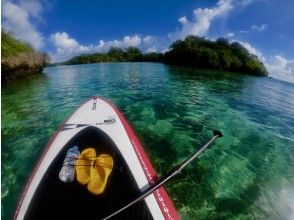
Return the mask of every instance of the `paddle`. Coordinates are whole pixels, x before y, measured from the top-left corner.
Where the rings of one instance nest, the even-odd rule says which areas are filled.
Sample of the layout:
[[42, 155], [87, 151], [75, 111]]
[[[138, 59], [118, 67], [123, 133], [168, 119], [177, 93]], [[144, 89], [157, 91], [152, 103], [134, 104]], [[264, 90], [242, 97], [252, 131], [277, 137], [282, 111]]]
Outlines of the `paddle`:
[[124, 210], [140, 201], [145, 198], [152, 193], [169, 180], [174, 176], [181, 172], [184, 168], [202, 153], [216, 138], [221, 137], [224, 135], [219, 131], [215, 130], [213, 132], [213, 136], [203, 147], [193, 154], [180, 164], [171, 170], [165, 177], [161, 178], [158, 182], [151, 186], [146, 190], [142, 192], [139, 196], [126, 205], [111, 214], [102, 220], [106, 220], [116, 215]]

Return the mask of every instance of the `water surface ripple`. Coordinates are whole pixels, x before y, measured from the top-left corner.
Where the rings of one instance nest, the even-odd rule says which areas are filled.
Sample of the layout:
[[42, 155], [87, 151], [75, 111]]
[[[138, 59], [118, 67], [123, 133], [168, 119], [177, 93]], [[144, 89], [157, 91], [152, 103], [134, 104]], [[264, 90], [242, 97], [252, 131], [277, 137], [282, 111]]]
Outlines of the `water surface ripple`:
[[2, 187], [2, 219], [10, 219], [26, 180], [46, 144], [63, 121], [85, 100], [96, 95], [112, 100], [121, 110], [130, 122], [146, 150], [159, 175], [163, 175], [175, 164], [179, 162], [209, 139], [214, 128], [224, 132], [224, 137], [216, 142], [207, 152], [167, 185], [167, 189], [183, 219], [294, 219], [294, 85], [268, 78], [260, 78], [235, 74], [177, 68], [153, 63], [109, 63], [107, 64], [96, 64], [45, 68], [44, 73], [19, 82], [11, 83], [2, 89]]

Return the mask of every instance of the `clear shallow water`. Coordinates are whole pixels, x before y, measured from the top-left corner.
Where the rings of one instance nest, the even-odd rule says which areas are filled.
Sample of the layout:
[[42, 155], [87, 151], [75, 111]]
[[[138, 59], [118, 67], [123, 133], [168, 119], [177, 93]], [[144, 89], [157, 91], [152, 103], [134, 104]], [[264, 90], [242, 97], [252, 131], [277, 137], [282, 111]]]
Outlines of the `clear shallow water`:
[[2, 219], [10, 219], [26, 180], [44, 147], [59, 125], [84, 101], [94, 95], [103, 96], [113, 101], [121, 110], [132, 125], [147, 152], [159, 175], [165, 174], [169, 169], [207, 141], [211, 136], [211, 130], [216, 129], [223, 131], [224, 137], [216, 142], [199, 160], [194, 162], [177, 177], [167, 184], [167, 189], [183, 219], [294, 219], [294, 85], [268, 78], [262, 78], [226, 73], [218, 73], [211, 71], [197, 71], [185, 68], [178, 68], [152, 63], [112, 63], [55, 67], [44, 69], [45, 74], [34, 76], [24, 81], [12, 83], [2, 88], [2, 186]]

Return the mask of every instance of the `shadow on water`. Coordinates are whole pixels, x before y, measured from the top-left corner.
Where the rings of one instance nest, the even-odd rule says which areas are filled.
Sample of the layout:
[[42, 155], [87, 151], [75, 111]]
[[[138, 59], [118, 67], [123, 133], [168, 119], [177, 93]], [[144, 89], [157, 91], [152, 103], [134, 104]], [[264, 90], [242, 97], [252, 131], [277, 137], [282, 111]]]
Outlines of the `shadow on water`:
[[168, 66], [167, 64], [166, 68], [170, 75], [172, 79], [188, 80], [192, 80], [204, 83], [210, 86], [211, 91], [217, 93], [223, 94], [230, 93], [241, 93], [247, 78], [255, 78], [257, 77], [247, 76], [242, 74], [231, 72], [217, 70], [197, 69], [193, 69], [186, 67], [182, 67]]
[[8, 81], [6, 84], [2, 86], [2, 92], [7, 92], [7, 90], [10, 91], [17, 88], [24, 88], [32, 86], [35, 84], [41, 84], [48, 83], [48, 79], [47, 75], [43, 73], [39, 73], [39, 74], [30, 75], [22, 79], [12, 80], [14, 81]]

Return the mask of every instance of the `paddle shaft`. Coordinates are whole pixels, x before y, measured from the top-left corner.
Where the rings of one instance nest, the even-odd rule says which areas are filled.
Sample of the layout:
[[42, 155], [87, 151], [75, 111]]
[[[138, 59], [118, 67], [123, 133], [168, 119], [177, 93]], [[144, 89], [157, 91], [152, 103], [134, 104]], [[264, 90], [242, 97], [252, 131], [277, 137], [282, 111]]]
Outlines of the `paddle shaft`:
[[119, 209], [110, 215], [104, 218], [103, 220], [106, 220], [118, 214], [129, 207], [140, 201], [145, 198], [156, 190], [169, 180], [174, 176], [181, 172], [184, 168], [201, 154], [216, 138], [221, 137], [222, 137], [222, 133], [218, 131], [214, 131], [213, 133], [214, 135], [202, 148], [189, 157], [183, 162], [179, 165], [170, 171], [165, 177], [160, 179], [157, 183], [153, 185], [148, 189], [144, 191], [135, 199], [131, 202], [125, 206]]

